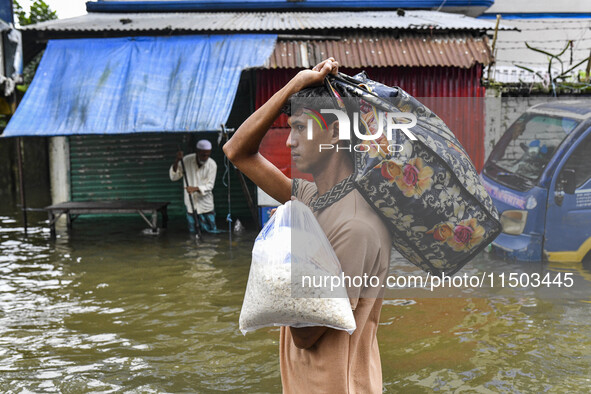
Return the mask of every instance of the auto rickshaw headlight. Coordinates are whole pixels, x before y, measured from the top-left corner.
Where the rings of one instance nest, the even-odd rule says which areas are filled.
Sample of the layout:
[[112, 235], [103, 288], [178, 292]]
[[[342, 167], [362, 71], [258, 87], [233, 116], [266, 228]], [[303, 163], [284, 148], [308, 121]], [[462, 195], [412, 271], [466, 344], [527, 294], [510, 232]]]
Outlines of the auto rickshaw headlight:
[[507, 210], [502, 213], [500, 219], [504, 233], [514, 235], [518, 235], [522, 233], [524, 229], [526, 223], [527, 217], [527, 211], [519, 210]]

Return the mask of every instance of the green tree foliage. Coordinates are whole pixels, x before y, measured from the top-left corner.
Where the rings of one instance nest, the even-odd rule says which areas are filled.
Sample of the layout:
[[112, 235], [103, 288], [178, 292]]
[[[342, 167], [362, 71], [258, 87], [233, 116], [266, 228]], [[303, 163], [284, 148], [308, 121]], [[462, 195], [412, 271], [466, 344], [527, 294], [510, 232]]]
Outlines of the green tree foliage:
[[16, 19], [21, 27], [23, 26], [45, 21], [57, 19], [58, 17], [56, 11], [52, 11], [47, 3], [42, 0], [37, 0], [31, 5], [30, 10], [28, 14], [26, 12], [18, 2], [17, 0], [13, 0], [13, 8]]

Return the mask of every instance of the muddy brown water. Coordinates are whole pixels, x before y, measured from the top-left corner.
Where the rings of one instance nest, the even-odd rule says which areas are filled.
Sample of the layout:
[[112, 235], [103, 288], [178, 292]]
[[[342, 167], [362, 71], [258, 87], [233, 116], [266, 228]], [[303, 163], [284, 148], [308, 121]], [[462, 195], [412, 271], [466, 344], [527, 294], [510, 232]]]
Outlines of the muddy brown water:
[[[158, 393], [195, 392], [244, 392], [273, 393], [281, 391], [278, 355], [278, 328], [263, 329], [243, 336], [238, 329], [238, 320], [250, 263], [250, 252], [257, 232], [250, 231], [235, 236], [231, 245], [226, 234], [208, 237], [199, 247], [185, 232], [185, 222], [172, 220], [167, 231], [155, 236], [147, 234], [140, 217], [77, 219], [71, 232], [59, 229], [57, 239], [51, 240], [43, 215], [32, 214], [29, 237], [25, 237], [15, 207], [5, 206], [0, 212], [0, 392], [56, 392], [71, 393], [100, 392]], [[379, 338], [385, 392], [591, 392], [591, 294], [589, 290], [591, 271], [582, 265], [527, 264], [504, 261], [484, 252], [469, 265], [468, 272], [477, 275], [486, 272], [571, 272], [579, 286], [569, 289], [498, 289], [485, 295], [461, 291], [453, 296], [407, 298], [403, 293], [389, 293], [382, 310]], [[407, 264], [394, 258], [391, 272], [408, 270]]]

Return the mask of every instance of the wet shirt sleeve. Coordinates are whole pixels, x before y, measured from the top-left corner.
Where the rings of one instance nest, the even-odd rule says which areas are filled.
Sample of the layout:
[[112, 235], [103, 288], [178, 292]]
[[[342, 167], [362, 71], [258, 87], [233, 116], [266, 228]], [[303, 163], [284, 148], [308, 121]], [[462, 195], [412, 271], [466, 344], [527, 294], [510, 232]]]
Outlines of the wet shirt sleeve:
[[179, 163], [177, 166], [177, 169], [178, 170], [174, 171], [174, 164], [170, 166], [169, 171], [169, 176], [171, 181], [176, 181], [182, 178], [182, 168], [180, 162]]
[[217, 170], [217, 165], [214, 160], [208, 159], [207, 168], [203, 178], [202, 178], [197, 186], [199, 187], [201, 194], [205, 194], [213, 191]]

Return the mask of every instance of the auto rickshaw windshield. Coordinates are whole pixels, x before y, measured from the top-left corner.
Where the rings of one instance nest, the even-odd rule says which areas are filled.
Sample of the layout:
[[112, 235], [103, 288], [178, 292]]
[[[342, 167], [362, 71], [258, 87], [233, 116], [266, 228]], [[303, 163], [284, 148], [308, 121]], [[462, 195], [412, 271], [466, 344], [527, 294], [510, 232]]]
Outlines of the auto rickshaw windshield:
[[505, 133], [493, 151], [489, 160], [502, 170], [498, 175], [513, 175], [531, 180], [537, 180], [560, 144], [565, 138], [577, 125], [579, 121], [569, 118], [527, 113], [519, 118]]

